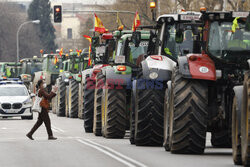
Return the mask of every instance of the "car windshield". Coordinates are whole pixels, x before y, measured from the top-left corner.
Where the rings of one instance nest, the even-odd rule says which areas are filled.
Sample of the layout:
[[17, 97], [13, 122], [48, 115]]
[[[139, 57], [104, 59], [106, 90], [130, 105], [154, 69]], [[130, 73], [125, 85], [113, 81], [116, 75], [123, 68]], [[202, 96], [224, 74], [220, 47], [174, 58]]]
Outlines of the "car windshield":
[[238, 23], [238, 30], [237, 28], [235, 32], [232, 31], [232, 22], [220, 22], [216, 21], [211, 24], [209, 38], [208, 49], [209, 53], [216, 57], [221, 58], [227, 53], [230, 52], [250, 52], [250, 33], [245, 31], [244, 28], [245, 27], [244, 23]]
[[26, 88], [22, 87], [0, 87], [0, 96], [28, 96], [28, 92], [27, 92]]

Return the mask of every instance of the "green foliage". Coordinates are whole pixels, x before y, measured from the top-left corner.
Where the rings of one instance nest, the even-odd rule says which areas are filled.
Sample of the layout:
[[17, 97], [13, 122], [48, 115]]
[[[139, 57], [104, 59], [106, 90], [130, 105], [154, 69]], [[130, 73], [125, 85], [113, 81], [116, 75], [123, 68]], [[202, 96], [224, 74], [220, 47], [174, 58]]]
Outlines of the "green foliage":
[[30, 20], [40, 20], [40, 24], [39, 25], [40, 29], [40, 33], [39, 36], [41, 40], [43, 46], [47, 53], [48, 52], [55, 51], [55, 50], [57, 47], [54, 41], [56, 37], [55, 34], [55, 30], [52, 24], [50, 15], [52, 12], [51, 6], [49, 0], [33, 0], [28, 10], [28, 16]]

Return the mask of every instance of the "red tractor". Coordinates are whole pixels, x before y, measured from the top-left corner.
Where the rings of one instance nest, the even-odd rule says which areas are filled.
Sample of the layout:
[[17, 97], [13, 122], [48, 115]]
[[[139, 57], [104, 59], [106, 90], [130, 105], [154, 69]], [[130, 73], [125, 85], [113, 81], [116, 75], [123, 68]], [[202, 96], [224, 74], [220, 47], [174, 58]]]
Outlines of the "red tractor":
[[[188, 54], [178, 57], [178, 64], [176, 68], [173, 72], [171, 83], [166, 92], [165, 100], [164, 137], [164, 146], [166, 150], [173, 153], [190, 154], [203, 154], [206, 143], [206, 135], [208, 131], [212, 133], [211, 142], [213, 147], [222, 147], [226, 148], [232, 146], [232, 105], [234, 97], [241, 90], [234, 87], [243, 83], [245, 70], [250, 69], [247, 61], [250, 57], [249, 32], [245, 31], [246, 19], [248, 12], [209, 12], [203, 9], [202, 11], [201, 24], [196, 31], [193, 31], [193, 39], [197, 41], [192, 43], [194, 48], [200, 49], [199, 52]], [[183, 35], [180, 28], [176, 33]]]

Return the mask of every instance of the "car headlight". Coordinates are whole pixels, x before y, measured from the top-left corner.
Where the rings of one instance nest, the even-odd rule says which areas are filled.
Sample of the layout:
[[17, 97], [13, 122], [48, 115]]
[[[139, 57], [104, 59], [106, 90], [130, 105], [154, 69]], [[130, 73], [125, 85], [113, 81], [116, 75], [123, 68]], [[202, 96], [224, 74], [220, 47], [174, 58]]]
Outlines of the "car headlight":
[[158, 73], [154, 72], [152, 72], [149, 74], [149, 78], [152, 79], [156, 79], [158, 77]]
[[24, 104], [25, 106], [28, 105], [32, 105], [32, 100], [29, 98], [23, 102], [23, 106]]

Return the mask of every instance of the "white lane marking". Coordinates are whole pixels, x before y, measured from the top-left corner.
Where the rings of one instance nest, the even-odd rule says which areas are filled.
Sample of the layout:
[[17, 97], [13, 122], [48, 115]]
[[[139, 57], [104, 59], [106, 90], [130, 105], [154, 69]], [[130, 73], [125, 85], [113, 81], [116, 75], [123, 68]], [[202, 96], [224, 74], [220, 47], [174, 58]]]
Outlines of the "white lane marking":
[[106, 146], [101, 145], [88, 139], [84, 139], [84, 140], [96, 145], [100, 147], [102, 147], [110, 151], [111, 152], [112, 152], [125, 159], [133, 163], [138, 165], [139, 166], [144, 167], [148, 167], [146, 165], [141, 163], [141, 162], [135, 160], [123, 154], [121, 154], [121, 153], [114, 150]]
[[59, 133], [59, 131], [52, 127], [52, 130], [55, 132]]
[[7, 128], [5, 127], [0, 128], [3, 130], [7, 130]]
[[59, 128], [54, 126], [53, 124], [52, 127], [52, 128], [63, 133], [65, 132], [65, 131]]
[[127, 166], [132, 167], [136, 167], [136, 166], [128, 162], [113, 154], [107, 151], [106, 151], [103, 149], [95, 145], [89, 143], [80, 139], [77, 139], [77, 141], [88, 146], [93, 148], [99, 151], [104, 153], [105, 154], [118, 161], [126, 165]]

